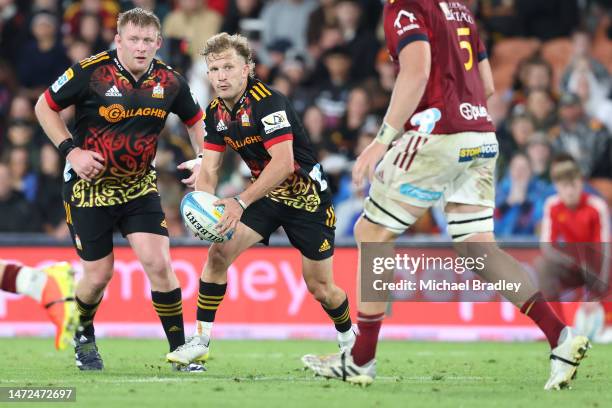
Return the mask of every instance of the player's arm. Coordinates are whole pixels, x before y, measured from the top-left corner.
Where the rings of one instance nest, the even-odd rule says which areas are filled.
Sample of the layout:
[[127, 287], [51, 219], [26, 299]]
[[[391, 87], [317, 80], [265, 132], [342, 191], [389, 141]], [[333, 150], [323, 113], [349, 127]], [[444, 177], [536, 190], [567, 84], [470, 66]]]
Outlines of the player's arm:
[[76, 66], [66, 71], [57, 81], [40, 96], [35, 106], [35, 114], [41, 126], [49, 138], [68, 162], [79, 177], [90, 182], [104, 170], [104, 158], [97, 152], [82, 149], [75, 146], [74, 141], [71, 135], [59, 113], [64, 108], [77, 101], [77, 97], [83, 82], [78, 77], [74, 77], [74, 72], [81, 73]]
[[495, 89], [492, 71], [489, 61], [486, 57], [478, 63], [478, 66], [481, 80], [483, 84], [485, 92], [487, 99], [495, 93]]
[[402, 48], [398, 56], [400, 68], [392, 93], [391, 100], [382, 125], [375, 140], [361, 153], [353, 169], [353, 180], [356, 185], [361, 185], [365, 176], [372, 178], [375, 166], [385, 153], [389, 144], [401, 134], [404, 124], [414, 113], [425, 91], [429, 78], [431, 67], [431, 49], [428, 41], [419, 40], [410, 43]]
[[204, 152], [201, 165], [195, 182], [195, 190], [200, 191], [204, 191], [214, 195], [218, 182], [219, 176], [219, 172], [222, 162], [223, 152], [206, 149]]
[[246, 190], [236, 197], [219, 200], [215, 205], [223, 205], [225, 209], [223, 216], [216, 228], [222, 235], [235, 228], [240, 219], [243, 210], [252, 203], [263, 197], [289, 177], [294, 171], [293, 140], [285, 140], [271, 146], [267, 149], [271, 157], [270, 161], [265, 167], [255, 182], [249, 186]]

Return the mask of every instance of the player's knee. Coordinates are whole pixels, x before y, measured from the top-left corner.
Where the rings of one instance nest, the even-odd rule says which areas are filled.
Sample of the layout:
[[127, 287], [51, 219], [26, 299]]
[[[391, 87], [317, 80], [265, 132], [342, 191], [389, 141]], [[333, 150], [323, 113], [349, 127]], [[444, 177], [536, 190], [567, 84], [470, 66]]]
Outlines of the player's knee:
[[323, 282], [311, 282], [307, 283], [307, 287], [312, 296], [319, 302], [323, 304], [327, 304], [331, 293], [331, 286]]
[[112, 272], [110, 273], [106, 271], [97, 271], [93, 273], [88, 273], [84, 279], [87, 284], [86, 286], [93, 292], [98, 293], [104, 291], [110, 281], [112, 277]]
[[[494, 229], [493, 214], [493, 208], [487, 208], [481, 211], [466, 213], [447, 213], [448, 233], [454, 242], [464, 242], [472, 240], [475, 237], [483, 237], [491, 235]], [[488, 241], [491, 239], [482, 239]]]
[[228, 261], [229, 255], [224, 249], [218, 246], [214, 245], [210, 247], [208, 255], [207, 263], [206, 267], [207, 271], [214, 274], [218, 274], [222, 273], [225, 274], [229, 265]]

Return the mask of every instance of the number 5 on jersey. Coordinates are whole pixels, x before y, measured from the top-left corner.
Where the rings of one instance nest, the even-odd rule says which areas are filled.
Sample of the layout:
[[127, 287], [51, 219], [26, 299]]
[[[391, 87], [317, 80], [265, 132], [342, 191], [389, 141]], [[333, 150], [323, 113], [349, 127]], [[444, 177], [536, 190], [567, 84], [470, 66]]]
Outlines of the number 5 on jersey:
[[459, 45], [461, 49], [465, 49], [468, 51], [469, 57], [468, 61], [464, 63], [465, 70], [468, 71], [473, 67], [473, 52], [472, 47], [470, 42], [465, 40], [460, 39], [465, 36], [469, 37], [470, 33], [470, 27], [462, 27], [457, 29], [457, 34], [460, 38]]

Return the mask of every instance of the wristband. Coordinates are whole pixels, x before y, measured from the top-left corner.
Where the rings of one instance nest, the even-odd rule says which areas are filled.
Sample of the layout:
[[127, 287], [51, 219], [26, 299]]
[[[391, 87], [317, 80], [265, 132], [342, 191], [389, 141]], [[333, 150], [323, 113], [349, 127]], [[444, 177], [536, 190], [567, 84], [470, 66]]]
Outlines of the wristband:
[[62, 156], [66, 159], [68, 155], [71, 151], [77, 147], [74, 143], [74, 140], [71, 138], [67, 138], [59, 144], [57, 148]]
[[232, 197], [236, 200], [243, 210], [245, 210], [247, 207], [246, 203], [237, 195], [237, 196]]
[[376, 136], [376, 140], [380, 143], [388, 146], [390, 144], [396, 139], [400, 132], [398, 131], [385, 122], [383, 122]]

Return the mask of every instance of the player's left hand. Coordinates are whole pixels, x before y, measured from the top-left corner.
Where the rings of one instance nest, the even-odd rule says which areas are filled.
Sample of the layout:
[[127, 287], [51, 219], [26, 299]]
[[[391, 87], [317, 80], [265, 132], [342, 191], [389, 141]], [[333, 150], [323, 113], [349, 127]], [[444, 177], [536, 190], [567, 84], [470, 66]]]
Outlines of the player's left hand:
[[374, 140], [367, 146], [357, 159], [353, 168], [352, 175], [353, 183], [360, 188], [363, 186], [364, 179], [367, 175], [369, 181], [371, 181], [374, 175], [375, 169], [377, 164], [382, 158], [388, 149], [387, 145], [378, 142]]
[[223, 215], [218, 223], [216, 227], [217, 231], [221, 234], [225, 234], [230, 231], [235, 229], [242, 216], [243, 210], [239, 203], [233, 198], [227, 198], [216, 201], [212, 204], [216, 206], [220, 205], [224, 206], [224, 210]]
[[201, 164], [202, 159], [198, 157], [194, 159], [186, 161], [178, 165], [176, 169], [183, 170], [187, 170], [191, 171], [191, 175], [187, 178], [180, 181], [191, 188], [195, 188], [196, 178], [199, 172]]

